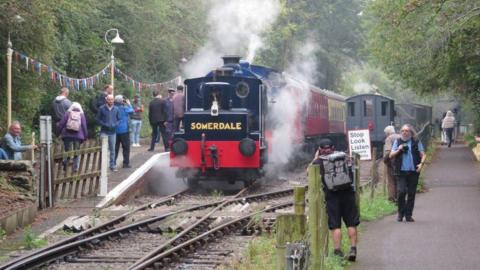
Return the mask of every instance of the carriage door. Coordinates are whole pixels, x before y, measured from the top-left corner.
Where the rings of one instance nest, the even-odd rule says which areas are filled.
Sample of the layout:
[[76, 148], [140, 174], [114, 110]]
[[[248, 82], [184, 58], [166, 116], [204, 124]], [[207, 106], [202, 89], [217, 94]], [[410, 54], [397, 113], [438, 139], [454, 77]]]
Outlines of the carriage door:
[[382, 141], [384, 137], [385, 136], [383, 131], [385, 127], [393, 123], [393, 106], [392, 101], [381, 97], [377, 97], [376, 104], [376, 111], [375, 118], [376, 116], [375, 122], [376, 128], [374, 129], [375, 131], [375, 140], [380, 141]]

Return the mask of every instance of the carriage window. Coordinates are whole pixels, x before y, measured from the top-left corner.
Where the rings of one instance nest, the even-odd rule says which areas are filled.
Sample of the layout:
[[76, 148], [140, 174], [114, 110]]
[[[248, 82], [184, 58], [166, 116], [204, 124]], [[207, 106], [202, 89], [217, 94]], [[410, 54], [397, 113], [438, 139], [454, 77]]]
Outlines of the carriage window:
[[353, 102], [348, 102], [348, 108], [349, 116], [355, 116], [355, 103]]
[[373, 101], [371, 99], [368, 99], [364, 100], [363, 105], [364, 103], [364, 116], [373, 116]]
[[382, 116], [386, 116], [387, 115], [388, 101], [384, 101], [382, 102], [381, 103], [381, 114]]

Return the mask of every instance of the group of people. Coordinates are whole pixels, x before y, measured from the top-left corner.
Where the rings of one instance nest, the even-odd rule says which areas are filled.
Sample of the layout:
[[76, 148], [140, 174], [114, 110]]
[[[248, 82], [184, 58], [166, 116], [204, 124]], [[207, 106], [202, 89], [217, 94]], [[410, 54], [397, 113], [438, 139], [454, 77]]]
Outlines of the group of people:
[[[357, 227], [360, 222], [358, 209], [355, 202], [355, 193], [351, 160], [347, 155], [336, 151], [330, 139], [322, 139], [319, 143], [319, 147], [311, 164], [319, 164], [325, 198], [329, 229], [332, 235], [335, 256], [345, 257], [341, 247], [342, 234], [341, 229], [341, 220], [345, 223], [351, 246], [346, 257], [349, 261], [355, 261], [357, 253]], [[413, 213], [417, 185], [420, 173], [424, 166], [426, 157], [425, 148], [419, 140], [413, 127], [405, 123], [400, 130], [400, 134], [396, 134], [394, 126], [386, 126], [385, 131], [386, 137], [384, 149], [384, 160], [387, 165], [388, 187], [388, 198], [397, 204], [397, 221], [414, 222]], [[338, 185], [344, 182], [340, 176], [346, 170], [351, 181], [337, 189], [332, 188], [332, 183], [336, 181]], [[337, 162], [341, 159], [347, 166], [348, 170], [342, 169], [342, 163]], [[335, 159], [333, 168], [327, 164]], [[333, 182], [332, 177], [337, 177]]]
[[[135, 95], [133, 102], [121, 95], [113, 96], [113, 86], [108, 84], [103, 88], [103, 92], [94, 99], [91, 108], [95, 116], [96, 123], [100, 128], [100, 136], [108, 138], [109, 160], [109, 168], [113, 171], [117, 171], [117, 163], [120, 147], [122, 147], [123, 161], [123, 168], [130, 168], [130, 147], [140, 147], [140, 137], [144, 108], [139, 95]], [[169, 151], [169, 142], [174, 132], [179, 130], [180, 126], [183, 122], [183, 118], [185, 102], [183, 92], [183, 86], [179, 85], [176, 90], [168, 89], [168, 97], [163, 99], [159, 91], [154, 91], [154, 99], [150, 102], [148, 116], [152, 129], [152, 143], [148, 151], [153, 151], [160, 134], [162, 138], [165, 150]], [[53, 102], [53, 119], [55, 126], [55, 134], [62, 139], [65, 151], [79, 150], [80, 146], [88, 137], [87, 119], [81, 104], [69, 100], [69, 88], [63, 87]], [[0, 140], [0, 159], [7, 159], [18, 160], [22, 159], [22, 152], [38, 147], [34, 145], [23, 145], [21, 141], [21, 124], [15, 120], [9, 127], [9, 132]], [[73, 163], [73, 171], [78, 171], [80, 163], [79, 156], [74, 154]], [[64, 171], [69, 161], [69, 156], [63, 160]]]
[[183, 92], [183, 86], [179, 85], [176, 90], [172, 88], [168, 88], [168, 95], [164, 100], [159, 91], [154, 91], [153, 94], [154, 98], [150, 103], [148, 116], [152, 131], [151, 141], [149, 151], [154, 151], [155, 144], [158, 143], [161, 137], [163, 142], [165, 151], [169, 151], [169, 143], [173, 137], [174, 132], [179, 131], [180, 127], [183, 122], [185, 102], [185, 98]]
[[[104, 93], [97, 98], [96, 103], [98, 107], [96, 114], [96, 120], [98, 125], [100, 125], [100, 135], [108, 138], [108, 142], [110, 154], [109, 160], [109, 166], [112, 171], [117, 171], [116, 161], [119, 153], [120, 146], [122, 147], [123, 163], [123, 168], [130, 168], [130, 146], [135, 147], [140, 147], [140, 130], [141, 130], [144, 108], [139, 95], [134, 95], [134, 101], [132, 102], [120, 95], [112, 96], [113, 89], [111, 85], [107, 85], [104, 89]], [[152, 129], [152, 137], [149, 151], [153, 151], [156, 143], [158, 143], [161, 135], [165, 151], [169, 151], [169, 144], [174, 132], [178, 130], [179, 126], [183, 119], [184, 107], [183, 85], [177, 87], [176, 95], [174, 89], [168, 88], [168, 98], [163, 99], [159, 90], [153, 92], [154, 99], [149, 104], [148, 118]], [[105, 104], [100, 105], [103, 98]]]

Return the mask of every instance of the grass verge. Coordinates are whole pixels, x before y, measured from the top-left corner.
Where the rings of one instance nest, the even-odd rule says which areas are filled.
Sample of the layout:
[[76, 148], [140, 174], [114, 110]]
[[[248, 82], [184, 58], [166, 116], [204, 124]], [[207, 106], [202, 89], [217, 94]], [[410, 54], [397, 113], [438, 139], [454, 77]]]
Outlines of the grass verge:
[[[276, 269], [277, 265], [276, 260], [275, 235], [265, 235], [263, 236], [258, 236], [251, 241], [247, 249], [243, 255], [242, 261], [235, 263], [224, 269], [249, 270], [255, 269], [264, 270], [269, 270]], [[369, 221], [394, 213], [396, 210], [396, 206], [392, 202], [388, 201], [385, 195], [383, 195], [380, 188], [375, 189], [373, 200], [370, 198], [371, 190], [367, 188], [362, 192], [360, 205], [361, 205], [360, 213], [362, 221]], [[333, 256], [328, 256], [326, 259], [326, 266], [328, 270], [342, 270], [350, 266], [352, 264], [346, 260]], [[342, 250], [346, 252], [349, 250], [350, 246], [347, 232], [345, 227], [342, 227]], [[330, 237], [329, 244], [329, 254], [333, 254], [333, 243]]]

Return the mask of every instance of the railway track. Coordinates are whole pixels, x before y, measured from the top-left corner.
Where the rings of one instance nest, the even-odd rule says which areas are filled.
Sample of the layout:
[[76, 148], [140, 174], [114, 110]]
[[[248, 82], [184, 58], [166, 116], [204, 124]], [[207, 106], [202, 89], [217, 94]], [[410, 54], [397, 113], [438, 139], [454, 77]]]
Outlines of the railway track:
[[[203, 260], [186, 257], [195, 253], [194, 250], [222, 237], [238, 233], [246, 234], [257, 231], [261, 228], [267, 228], [273, 224], [273, 218], [267, 219], [260, 218], [264, 213], [291, 206], [291, 195], [294, 189], [287, 189], [278, 191], [240, 197], [248, 191], [244, 190], [234, 196], [224, 198], [214, 202], [186, 207], [175, 203], [185, 193], [179, 193], [155, 203], [142, 206], [107, 223], [20, 258], [0, 267], [0, 269], [87, 269], [163, 269], [174, 262], [181, 262], [184, 256], [184, 262], [197, 263]], [[161, 214], [157, 213], [152, 216], [148, 215], [132, 218], [143, 211], [151, 211], [159, 206], [170, 204]], [[218, 262], [225, 252], [216, 250], [214, 261]], [[252, 220], [261, 220], [256, 223]]]

